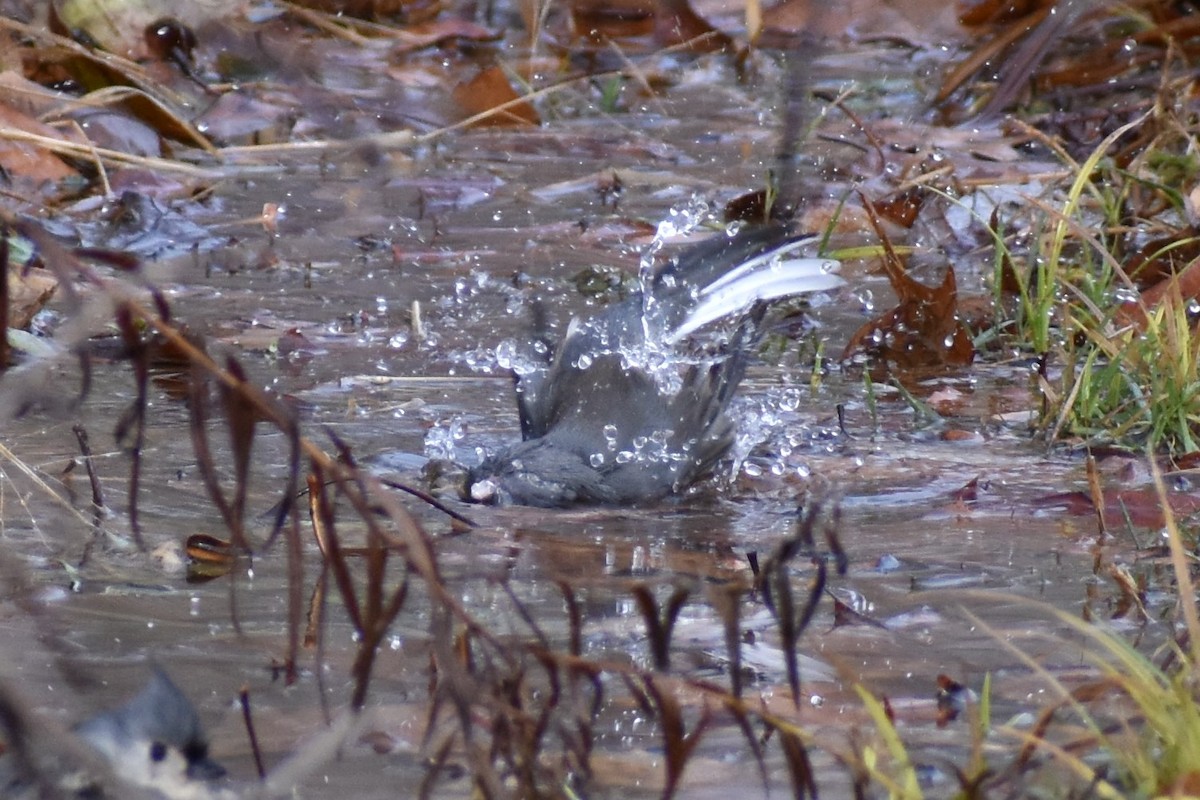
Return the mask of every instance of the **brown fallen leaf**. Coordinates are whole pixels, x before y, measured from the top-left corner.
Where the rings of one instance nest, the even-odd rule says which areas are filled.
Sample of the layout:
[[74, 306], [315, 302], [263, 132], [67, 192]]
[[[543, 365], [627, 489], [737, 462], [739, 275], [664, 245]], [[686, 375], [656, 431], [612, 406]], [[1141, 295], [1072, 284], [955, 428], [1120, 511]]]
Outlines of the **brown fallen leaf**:
[[[731, 48], [734, 44], [732, 38], [714, 27], [694, 11], [688, 0], [572, 0], [570, 20], [572, 38], [579, 40], [579, 45], [607, 49], [611, 40], [651, 36], [653, 47], [674, 47], [685, 44], [691, 52], [713, 52]], [[623, 42], [622, 49], [629, 50]]]
[[875, 207], [880, 216], [906, 229], [912, 228], [922, 208], [927, 191], [923, 186], [914, 186], [898, 194], [875, 203]]
[[1140, 330], [1145, 330], [1151, 316], [1163, 305], [1169, 303], [1187, 303], [1200, 297], [1200, 258], [1192, 261], [1177, 274], [1169, 276], [1143, 291], [1137, 299], [1122, 304], [1116, 311], [1115, 319], [1118, 324], [1131, 325]]
[[901, 368], [949, 366], [963, 366], [972, 363], [975, 353], [971, 337], [957, 314], [957, 295], [955, 272], [949, 265], [942, 283], [939, 287], [928, 287], [911, 278], [903, 261], [895, 251], [880, 222], [875, 207], [863, 196], [863, 202], [884, 250], [883, 264], [890, 283], [898, 298], [898, 306], [866, 323], [853, 334], [843, 353], [844, 360], [860, 352]]
[[972, 27], [986, 25], [1007, 23], [1025, 16], [1050, 4], [1049, 0], [958, 0], [956, 4], [959, 21], [962, 25]]
[[[10, 139], [0, 132], [0, 169], [10, 180], [19, 182], [31, 187], [47, 183], [55, 184], [72, 177], [78, 177], [78, 173], [47, 149], [30, 142]], [[37, 135], [56, 140], [64, 138], [60, 132], [3, 103], [0, 103], [0, 128]]]
[[573, 35], [599, 45], [608, 40], [648, 36], [655, 32], [655, 4], [646, 0], [574, 0], [571, 4], [571, 27]]
[[471, 123], [472, 127], [535, 126], [540, 124], [540, 118], [531, 104], [520, 97], [513, 88], [505, 71], [500, 66], [496, 65], [484, 69], [473, 78], [455, 87], [452, 96], [467, 118], [485, 115]]
[[[1140, 527], [1161, 528], [1165, 521], [1157, 490], [1153, 487], [1135, 489], [1104, 489], [1102, 493], [1105, 518], [1114, 521], [1123, 520], [1127, 514], [1133, 524]], [[1075, 491], [1050, 494], [1032, 501], [1035, 508], [1048, 508], [1061, 507], [1074, 516], [1095, 515], [1096, 505], [1089, 492]], [[1200, 511], [1200, 495], [1182, 493], [1171, 493], [1166, 496], [1174, 515], [1187, 515]]]
[[8, 296], [9, 300], [8, 319], [8, 326], [12, 328], [23, 329], [28, 327], [33, 317], [52, 297], [59, 282], [48, 270], [40, 269], [23, 270], [10, 268], [8, 272]]
[[943, 0], [841, 0], [835, 3], [828, 0], [786, 0], [765, 10], [763, 14], [763, 37], [759, 42], [765, 46], [777, 46], [799, 32], [824, 38], [864, 41], [877, 38], [905, 41], [919, 48], [932, 45], [944, 46], [966, 39], [969, 35], [958, 22], [954, 5]]
[[656, 42], [663, 46], [674, 46], [684, 44], [693, 52], [715, 52], [730, 49], [733, 45], [732, 38], [711, 25], [694, 11], [687, 0], [659, 0], [655, 18], [654, 37]]
[[986, 480], [981, 488], [980, 482], [980, 478], [976, 476], [950, 494], [951, 500], [958, 504], [964, 504], [974, 503], [979, 500], [981, 490], [986, 491], [988, 487]]
[[488, 28], [459, 17], [443, 17], [404, 27], [404, 35], [395, 52], [407, 52], [442, 45], [452, 41], [480, 43], [496, 41], [503, 35], [502, 30]]
[[840, 599], [836, 595], [832, 595], [834, 606], [834, 629], [847, 626], [863, 626], [874, 627], [887, 630], [887, 626], [882, 622], [864, 613], [857, 611], [849, 604]]
[[0, 70], [0, 97], [3, 97], [3, 105], [20, 112], [32, 118], [38, 118], [50, 111], [58, 108], [73, 99], [67, 94], [52, 90], [27, 78], [21, 73], [12, 69]]
[[1148, 288], [1181, 272], [1191, 263], [1200, 258], [1200, 237], [1194, 229], [1184, 229], [1167, 236], [1155, 238], [1144, 245], [1132, 256], [1124, 268], [1127, 275], [1143, 290]]

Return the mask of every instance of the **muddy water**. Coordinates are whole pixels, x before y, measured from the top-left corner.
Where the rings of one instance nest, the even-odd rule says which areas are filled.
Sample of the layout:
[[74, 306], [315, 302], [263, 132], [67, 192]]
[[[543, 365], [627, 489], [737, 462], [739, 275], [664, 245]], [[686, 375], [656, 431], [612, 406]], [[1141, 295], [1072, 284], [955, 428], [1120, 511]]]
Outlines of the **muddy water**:
[[[446, 537], [444, 519], [420, 510], [439, 540], [446, 580], [484, 623], [505, 634], [528, 637], [498, 579], [505, 578], [538, 624], [560, 647], [566, 632], [560, 580], [582, 594], [584, 655], [650, 667], [649, 649], [628, 588], [634, 583], [692, 591], [673, 638], [672, 667], [686, 676], [724, 682], [728, 665], [721, 624], [704, 593], [709, 579], [748, 575], [747, 553], [766, 554], [792, 529], [801, 499], [822, 499], [850, 558], [849, 575], [832, 579], [831, 592], [863, 615], [860, 624], [836, 626], [829, 597], [803, 638], [803, 695], [793, 711], [776, 626], [759, 600], [745, 607], [747, 691], [816, 733], [818, 782], [832, 797], [847, 789], [847, 772], [834, 758], [871, 730], [851, 682], [888, 697], [934, 795], [954, 791], [945, 763], [966, 763], [967, 722], [936, 725], [936, 677], [942, 672], [976, 690], [992, 675], [994, 719], [1034, 713], [1047, 695], [1013, 645], [1054, 672], [1075, 669], [1083, 653], [1038, 604], [1103, 616], [1115, 593], [1094, 576], [1095, 522], [1034, 504], [1046, 494], [1083, 487], [1080, 461], [1048, 452], [1010, 415], [1035, 407], [1025, 369], [985, 364], [909, 387], [917, 394], [956, 393], [940, 420], [925, 419], [883, 384], [869, 398], [860, 372], [835, 366], [815, 389], [808, 366], [786, 358], [754, 368], [740, 401], [754, 437], [766, 442], [736, 474], [684, 498], [648, 509], [568, 511], [464, 508], [481, 526], [470, 534]], [[253, 380], [295, 401], [311, 436], [332, 429], [363, 460], [412, 466], [431, 451], [465, 460], [520, 435], [507, 380], [495, 366], [495, 344], [523, 330], [511, 276], [523, 272], [561, 318], [590, 308], [570, 280], [581, 268], [601, 265], [636, 270], [638, 246], [631, 220], [655, 221], [759, 186], [773, 146], [768, 103], [713, 66], [710, 84], [677, 86], [660, 105], [619, 118], [563, 119], [539, 131], [467, 133], [418, 154], [369, 164], [351, 156], [332, 175], [313, 172], [224, 184], [203, 222], [237, 238], [208, 253], [172, 257], [152, 266], [182, 319], [217, 349], [237, 355]], [[280, 549], [263, 555], [237, 581], [240, 633], [231, 626], [229, 578], [189, 586], [173, 564], [99, 547], [80, 574], [68, 571], [92, 536], [82, 475], [59, 479], [76, 452], [71, 418], [36, 413], [6, 422], [4, 443], [67, 500], [61, 505], [6, 462], [2, 511], [5, 552], [18, 555], [39, 591], [39, 612], [7, 606], [0, 621], [15, 675], [46, 714], [68, 721], [125, 696], [141, 680], [147, 656], [164, 665], [195, 699], [214, 736], [214, 751], [241, 781], [254, 776], [247, 740], [231, 697], [249, 686], [268, 766], [292, 751], [322, 719], [317, 670], [334, 709], [348, 701], [353, 644], [348, 624], [336, 611], [327, 630], [323, 667], [309, 655], [299, 684], [285, 688], [270, 670], [285, 654], [286, 582]], [[421, 747], [428, 692], [428, 611], [416, 597], [402, 615], [380, 658], [371, 694], [372, 735], [317, 772], [301, 797], [404, 797], [424, 776]], [[191, 532], [223, 533], [195, 469], [184, 407], [156, 390], [149, 425], [140, 512], [149, 544], [178, 546]], [[614, 688], [597, 725], [593, 796], [654, 797], [662, 791], [661, 740], [636, 708]], [[124, 534], [126, 458], [112, 445], [112, 424], [134, 396], [127, 366], [101, 363], [78, 419], [91, 433], [111, 512], [104, 527]], [[761, 782], [740, 732], [726, 719], [705, 736], [684, 777], [687, 797], [716, 797]], [[834, 355], [888, 292], [882, 279], [851, 263], [847, 289], [814, 305], [817, 333]], [[267, 512], [285, 472], [283, 438], [266, 431], [255, 445], [254, 511]], [[277, 238], [245, 224], [266, 201], [287, 205]], [[594, 188], [616, 168], [624, 185], [615, 213]], [[767, 748], [767, 780], [780, 792], [788, 780], [778, 751]], [[80, 668], [79, 698], [55, 666], [63, 661]], [[59, 391], [71, 392], [78, 378], [65, 366], [54, 375]], [[979, 287], [981, 277], [964, 264], [959, 284]], [[450, 778], [440, 791], [461, 797], [468, 784]], [[978, 495], [964, 500], [958, 490], [978, 477]], [[1124, 540], [1105, 554], [1120, 559], [1131, 550]], [[315, 549], [308, 547], [308, 580], [315, 573]], [[229, 455], [216, 433], [218, 459]]]

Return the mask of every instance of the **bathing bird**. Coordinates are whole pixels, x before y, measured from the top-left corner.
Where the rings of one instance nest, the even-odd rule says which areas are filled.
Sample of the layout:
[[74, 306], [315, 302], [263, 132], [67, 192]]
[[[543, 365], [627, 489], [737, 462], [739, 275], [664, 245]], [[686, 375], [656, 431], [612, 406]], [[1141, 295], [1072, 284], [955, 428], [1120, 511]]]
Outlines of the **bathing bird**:
[[682, 491], [707, 474], [730, 449], [737, 431], [729, 409], [751, 354], [763, 333], [766, 313], [777, 301], [842, 285], [834, 260], [794, 255], [814, 238], [779, 223], [713, 235], [684, 249], [642, 278], [640, 290], [586, 319], [574, 318], [556, 343], [543, 322], [511, 366], [523, 441], [492, 453], [467, 474], [467, 493], [472, 501], [561, 508], [581, 504], [640, 505]]

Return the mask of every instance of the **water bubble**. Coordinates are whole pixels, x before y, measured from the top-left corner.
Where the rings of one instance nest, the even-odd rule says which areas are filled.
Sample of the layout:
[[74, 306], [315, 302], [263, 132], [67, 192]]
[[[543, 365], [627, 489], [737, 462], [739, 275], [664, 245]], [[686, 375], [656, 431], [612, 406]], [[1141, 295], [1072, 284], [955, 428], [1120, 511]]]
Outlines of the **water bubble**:
[[496, 362], [498, 366], [504, 369], [513, 369], [517, 358], [517, 348], [515, 343], [511, 340], [504, 340], [497, 345], [496, 350]]
[[603, 466], [605, 459], [603, 453], [592, 453], [589, 457], [589, 464], [594, 468], [599, 468]]
[[610, 451], [615, 450], [618, 436], [618, 430], [616, 425], [612, 424], [604, 425], [603, 431], [603, 435]]

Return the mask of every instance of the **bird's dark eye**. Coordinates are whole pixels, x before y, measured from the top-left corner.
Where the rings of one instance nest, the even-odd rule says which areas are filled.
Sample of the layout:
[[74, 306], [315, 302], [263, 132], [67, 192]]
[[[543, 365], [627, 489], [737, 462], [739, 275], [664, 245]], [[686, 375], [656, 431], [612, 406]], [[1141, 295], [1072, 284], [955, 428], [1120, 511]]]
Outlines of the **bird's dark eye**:
[[201, 741], [191, 741], [183, 749], [184, 756], [188, 763], [192, 763], [205, 760], [208, 755], [208, 748], [207, 744]]
[[153, 762], [160, 762], [167, 757], [167, 747], [164, 743], [155, 741], [151, 743], [149, 755]]

